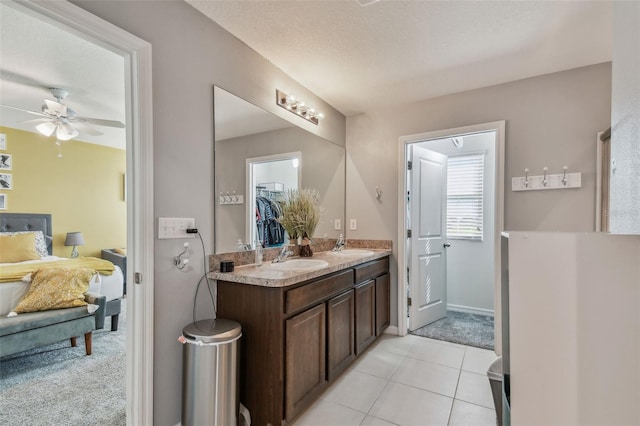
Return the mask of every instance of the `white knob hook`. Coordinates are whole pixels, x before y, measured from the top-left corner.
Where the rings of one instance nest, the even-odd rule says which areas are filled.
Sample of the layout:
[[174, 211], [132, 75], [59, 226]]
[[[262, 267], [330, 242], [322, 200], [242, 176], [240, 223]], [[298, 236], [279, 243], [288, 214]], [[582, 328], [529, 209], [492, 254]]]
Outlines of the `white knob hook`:
[[185, 268], [188, 264], [189, 263], [189, 259], [185, 258], [182, 257], [188, 252], [189, 242], [185, 242], [183, 251], [178, 254], [178, 255], [174, 257], [174, 264], [177, 268], [181, 270]]

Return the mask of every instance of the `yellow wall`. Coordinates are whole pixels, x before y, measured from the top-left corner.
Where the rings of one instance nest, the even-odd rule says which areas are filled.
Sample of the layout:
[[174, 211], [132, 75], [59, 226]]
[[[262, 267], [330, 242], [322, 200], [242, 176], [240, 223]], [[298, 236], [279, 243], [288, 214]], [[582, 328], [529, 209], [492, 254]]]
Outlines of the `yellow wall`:
[[58, 158], [58, 149], [53, 138], [48, 138], [39, 134], [0, 126], [0, 132], [6, 134], [7, 148], [3, 153], [12, 155], [12, 170], [0, 172], [12, 174], [13, 190], [0, 190], [7, 195], [7, 209], [3, 212], [30, 213], [48, 213], [52, 215], [54, 255], [68, 258], [72, 248], [63, 246], [67, 232], [81, 231], [86, 244], [77, 248], [81, 256], [99, 256], [102, 248], [126, 247], [126, 206], [123, 183], [126, 169], [126, 152], [122, 150], [76, 141], [62, 142], [62, 158]]

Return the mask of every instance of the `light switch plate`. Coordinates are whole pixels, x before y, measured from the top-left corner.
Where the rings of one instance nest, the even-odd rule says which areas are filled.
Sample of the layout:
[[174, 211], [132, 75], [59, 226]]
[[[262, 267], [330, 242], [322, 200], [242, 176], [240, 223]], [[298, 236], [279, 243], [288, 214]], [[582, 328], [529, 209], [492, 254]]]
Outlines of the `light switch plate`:
[[350, 230], [357, 230], [357, 220], [355, 219], [350, 219]]
[[334, 230], [341, 230], [341, 219], [335, 219], [334, 222]]
[[186, 234], [186, 229], [195, 228], [195, 218], [158, 218], [158, 239], [192, 238], [195, 238], [196, 234]]

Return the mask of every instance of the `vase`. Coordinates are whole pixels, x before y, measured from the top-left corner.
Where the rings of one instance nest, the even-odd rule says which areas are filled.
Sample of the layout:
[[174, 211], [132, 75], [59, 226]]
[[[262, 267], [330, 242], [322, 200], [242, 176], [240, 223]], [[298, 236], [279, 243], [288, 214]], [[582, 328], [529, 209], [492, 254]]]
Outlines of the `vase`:
[[299, 253], [300, 257], [309, 257], [313, 256], [313, 253], [310, 245], [311, 241], [307, 238], [303, 238], [300, 247]]

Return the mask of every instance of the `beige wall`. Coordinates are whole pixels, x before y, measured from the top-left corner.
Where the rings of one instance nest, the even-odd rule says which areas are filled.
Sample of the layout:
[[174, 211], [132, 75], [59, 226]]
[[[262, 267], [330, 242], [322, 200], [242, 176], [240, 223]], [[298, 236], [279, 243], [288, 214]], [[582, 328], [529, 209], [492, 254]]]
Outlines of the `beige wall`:
[[[347, 118], [347, 221], [351, 218], [358, 219], [358, 231], [347, 231], [348, 238], [392, 239], [394, 243], [394, 261], [397, 254], [398, 170], [399, 136], [415, 134], [506, 119], [505, 160], [505, 230], [594, 231], [596, 133], [609, 127], [611, 104], [611, 63], [596, 65], [461, 93], [416, 103], [361, 114]], [[524, 168], [529, 168], [533, 174], [541, 174], [544, 165], [553, 173], [561, 172], [563, 165], [582, 173], [582, 188], [573, 190], [511, 192], [511, 177], [523, 175]], [[392, 325], [397, 323], [397, 277], [392, 275]], [[375, 200], [375, 186], [380, 186], [384, 194], [382, 204]]]
[[67, 232], [81, 231], [86, 244], [78, 248], [80, 255], [100, 257], [102, 248], [126, 247], [126, 203], [124, 199], [124, 176], [126, 169], [126, 154], [124, 150], [106, 147], [74, 140], [62, 143], [62, 158], [58, 158], [58, 150], [54, 139], [35, 133], [0, 126], [0, 132], [7, 135], [7, 151], [1, 151], [12, 155], [13, 169], [5, 172], [13, 175], [13, 190], [0, 191], [8, 195], [8, 212], [21, 213], [47, 213], [52, 215], [54, 256], [69, 257], [72, 248], [63, 246]]
[[[73, 0], [75, 4], [152, 44], [153, 88], [154, 217], [193, 217], [203, 238], [207, 256], [213, 252], [214, 195], [213, 190], [213, 85], [218, 86], [250, 102], [287, 120], [291, 120], [313, 133], [343, 145], [345, 138], [345, 117], [307, 90], [276, 67], [182, 0], [153, 1]], [[156, 240], [154, 250], [155, 275], [154, 290], [155, 295], [154, 372], [154, 422], [155, 426], [174, 425], [180, 421], [181, 406], [182, 348], [176, 339], [182, 332], [183, 327], [192, 322], [192, 307], [196, 286], [203, 272], [200, 244], [192, 244], [191, 269], [185, 272], [175, 269], [172, 258], [182, 249], [184, 240]], [[275, 88], [291, 91], [321, 109], [326, 117], [316, 126], [275, 105]], [[208, 295], [200, 291], [197, 306], [197, 319], [210, 318], [213, 314]]]

